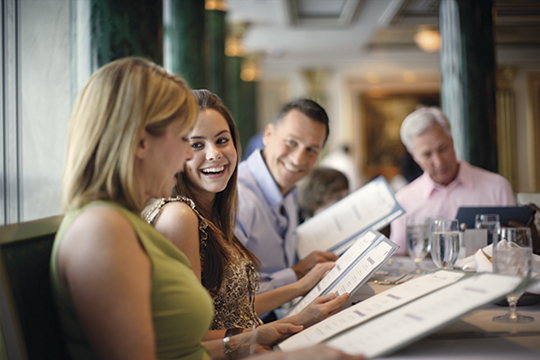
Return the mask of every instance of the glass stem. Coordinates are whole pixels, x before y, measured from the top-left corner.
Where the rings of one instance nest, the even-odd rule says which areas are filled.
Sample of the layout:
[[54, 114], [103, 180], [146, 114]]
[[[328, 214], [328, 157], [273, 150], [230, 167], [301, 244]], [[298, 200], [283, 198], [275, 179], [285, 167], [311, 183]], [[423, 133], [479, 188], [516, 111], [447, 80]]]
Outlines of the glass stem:
[[417, 274], [421, 274], [422, 271], [420, 265], [421, 260], [419, 261], [415, 260], [415, 272], [413, 273]]
[[509, 319], [513, 320], [517, 319], [517, 313], [516, 309], [517, 305], [517, 299], [514, 297], [511, 298], [513, 299], [507, 299], [509, 306]]

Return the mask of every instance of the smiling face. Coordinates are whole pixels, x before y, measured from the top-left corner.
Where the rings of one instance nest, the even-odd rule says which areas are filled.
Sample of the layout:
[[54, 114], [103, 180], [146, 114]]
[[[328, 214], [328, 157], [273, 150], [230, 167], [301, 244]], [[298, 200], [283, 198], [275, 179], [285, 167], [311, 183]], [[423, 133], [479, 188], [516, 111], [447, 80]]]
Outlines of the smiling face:
[[459, 167], [454, 150], [452, 138], [447, 135], [440, 126], [434, 126], [413, 139], [414, 149], [413, 155], [414, 159], [423, 170], [428, 172], [433, 181], [437, 183], [445, 186], [451, 183], [456, 178]]
[[136, 171], [140, 180], [141, 188], [143, 192], [143, 199], [169, 197], [173, 188], [177, 181], [176, 174], [183, 171], [185, 164], [193, 155], [188, 136], [190, 129], [181, 130], [185, 123], [179, 119], [173, 122], [167, 126], [164, 134], [160, 136], [153, 136], [146, 131], [137, 147], [137, 156]]
[[277, 184], [282, 194], [285, 195], [298, 181], [311, 172], [323, 147], [327, 131], [326, 125], [322, 123], [313, 120], [301, 112], [294, 109], [287, 114], [276, 124], [269, 124], [266, 129], [264, 135], [263, 140], [265, 147], [262, 153], [263, 157], [270, 172]]
[[226, 187], [237, 165], [237, 153], [229, 127], [224, 117], [218, 112], [212, 109], [206, 109], [199, 113], [195, 126], [189, 137], [192, 149], [194, 154], [192, 159], [186, 163], [186, 176], [193, 185], [192, 191], [202, 203], [209, 201], [213, 202], [215, 198], [216, 193], [223, 191]]

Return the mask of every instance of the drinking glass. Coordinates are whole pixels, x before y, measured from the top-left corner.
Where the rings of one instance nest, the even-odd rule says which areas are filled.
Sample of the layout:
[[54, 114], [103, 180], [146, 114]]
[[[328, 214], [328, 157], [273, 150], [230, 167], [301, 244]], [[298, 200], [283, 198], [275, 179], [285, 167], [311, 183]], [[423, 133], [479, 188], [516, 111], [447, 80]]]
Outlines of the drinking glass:
[[[526, 278], [531, 276], [532, 268], [532, 241], [530, 229], [524, 227], [508, 228], [504, 227], [499, 230], [498, 240], [493, 245], [493, 265], [495, 273], [520, 276]], [[492, 321], [504, 323], [525, 323], [534, 321], [534, 318], [518, 314], [516, 310], [516, 306], [519, 299], [524, 292], [524, 289], [519, 289], [511, 294], [507, 295], [507, 299], [509, 306], [509, 312], [505, 315], [494, 317]]]
[[432, 242], [432, 236], [434, 227], [437, 220], [446, 220], [446, 217], [442, 216], [435, 216], [431, 217], [428, 217], [427, 220], [427, 225], [429, 240], [430, 246]]
[[459, 235], [458, 220], [454, 219], [438, 219], [433, 221], [431, 227], [432, 232], [431, 255], [434, 262], [439, 268], [452, 269], [458, 257], [460, 244]]
[[478, 228], [487, 229], [487, 236], [488, 244], [493, 244], [494, 238], [498, 233], [498, 229], [500, 228], [499, 215], [497, 214], [477, 214], [475, 218], [475, 228], [480, 229]]
[[415, 261], [415, 269], [414, 273], [418, 274], [422, 273], [420, 263], [428, 253], [429, 249], [429, 235], [427, 229], [427, 219], [423, 217], [408, 216], [406, 220], [406, 245], [409, 256]]

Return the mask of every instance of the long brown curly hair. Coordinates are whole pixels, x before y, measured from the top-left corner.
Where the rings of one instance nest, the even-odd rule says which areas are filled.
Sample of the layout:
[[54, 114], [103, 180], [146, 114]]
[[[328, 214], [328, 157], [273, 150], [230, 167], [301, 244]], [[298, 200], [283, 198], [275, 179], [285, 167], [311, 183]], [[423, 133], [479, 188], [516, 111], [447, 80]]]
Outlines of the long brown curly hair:
[[[237, 186], [238, 170], [238, 160], [232, 175], [225, 189], [217, 194], [210, 214], [200, 204], [200, 203], [192, 190], [194, 186], [184, 171], [174, 188], [172, 196], [174, 197], [178, 195], [187, 197], [193, 200], [198, 210], [208, 223], [208, 238], [202, 268], [201, 280], [204, 288], [218, 292], [223, 280], [225, 267], [233, 261], [230, 249], [234, 249], [258, 268], [259, 264], [258, 258], [238, 240], [234, 233], [236, 222], [236, 216], [238, 208]], [[199, 112], [209, 109], [217, 111], [227, 122], [234, 146], [237, 152], [237, 158], [240, 159], [241, 148], [238, 130], [232, 116], [219, 97], [207, 90], [192, 90], [199, 107]]]

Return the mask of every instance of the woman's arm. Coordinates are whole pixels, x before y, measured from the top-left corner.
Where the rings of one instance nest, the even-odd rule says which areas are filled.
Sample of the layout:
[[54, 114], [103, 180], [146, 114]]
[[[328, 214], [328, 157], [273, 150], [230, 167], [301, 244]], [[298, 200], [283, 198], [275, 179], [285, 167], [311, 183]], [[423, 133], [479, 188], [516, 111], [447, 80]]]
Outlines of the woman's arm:
[[[162, 212], [154, 224], [155, 228], [185, 254], [188, 259], [191, 263], [192, 269], [200, 282], [201, 280], [200, 244], [199, 233], [199, 218], [189, 206], [182, 202], [169, 202], [163, 207]], [[225, 338], [226, 330], [209, 330], [204, 340], [221, 339]]]
[[150, 261], [140, 244], [137, 235], [128, 220], [116, 210], [106, 207], [96, 206], [86, 210], [76, 218], [64, 235], [58, 254], [58, 266], [60, 277], [70, 292], [76, 312], [91, 344], [101, 359], [155, 359], [156, 354], [151, 309], [151, 266]]
[[263, 314], [279, 307], [285, 303], [299, 296], [303, 296], [315, 286], [326, 273], [328, 271], [334, 266], [334, 262], [318, 263], [303, 277], [299, 280], [295, 282], [267, 292], [257, 294], [255, 298], [255, 309], [258, 314]]
[[194, 211], [186, 204], [182, 202], [174, 201], [168, 203], [163, 207], [162, 212], [157, 218], [154, 224], [155, 228], [185, 254], [191, 264], [192, 269], [200, 282], [201, 278], [200, 247], [198, 218]]
[[[365, 358], [361, 355], [349, 355], [339, 350], [323, 345], [318, 345], [295, 351], [290, 352], [270, 351], [273, 345], [291, 335], [301, 330], [302, 327], [284, 323], [277, 323], [273, 323], [264, 325], [257, 328], [256, 332], [247, 334], [243, 334], [231, 337], [229, 343], [232, 353], [233, 359], [241, 359], [245, 358], [256, 360], [292, 360], [299, 359], [322, 360], [362, 360]], [[202, 343], [209, 351], [210, 355], [213, 360], [226, 360], [223, 342], [222, 340], [215, 340]]]
[[[238, 359], [248, 357], [253, 354], [270, 351], [273, 345], [289, 336], [302, 330], [303, 327], [290, 324], [291, 323], [275, 323], [267, 324], [258, 327], [255, 332], [249, 331], [230, 337], [229, 345], [234, 359]], [[203, 341], [202, 345], [207, 348], [213, 360], [225, 359], [223, 338], [218, 340]]]
[[289, 352], [268, 352], [249, 359], [252, 360], [295, 360], [299, 359], [320, 360], [365, 360], [364, 355], [349, 355], [340, 350], [324, 345], [316, 345], [314, 346]]

